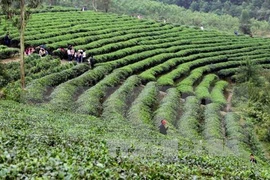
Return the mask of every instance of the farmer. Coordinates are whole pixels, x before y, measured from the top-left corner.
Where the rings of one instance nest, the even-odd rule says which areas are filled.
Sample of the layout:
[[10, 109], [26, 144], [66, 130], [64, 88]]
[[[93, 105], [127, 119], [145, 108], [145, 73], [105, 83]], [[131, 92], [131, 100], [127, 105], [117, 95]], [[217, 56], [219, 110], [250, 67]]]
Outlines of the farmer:
[[77, 62], [78, 63], [82, 63], [83, 61], [83, 50], [79, 49], [81, 50], [78, 50], [75, 56], [77, 56], [75, 58]]
[[72, 45], [68, 45], [67, 56], [68, 54], [68, 61], [72, 62], [73, 58], [75, 54], [75, 51]]
[[5, 37], [4, 38], [4, 45], [9, 46], [11, 43], [11, 39], [9, 35], [9, 33], [6, 33]]
[[167, 133], [168, 127], [165, 127], [166, 123], [167, 123], [165, 119], [164, 119], [162, 120], [161, 121], [161, 125], [159, 126], [159, 130], [161, 134], [167, 135]]
[[257, 160], [255, 158], [253, 154], [250, 154], [250, 162], [253, 163], [257, 164]]
[[95, 62], [95, 60], [93, 56], [91, 55], [89, 59], [88, 58], [88, 62], [91, 68], [93, 69]]

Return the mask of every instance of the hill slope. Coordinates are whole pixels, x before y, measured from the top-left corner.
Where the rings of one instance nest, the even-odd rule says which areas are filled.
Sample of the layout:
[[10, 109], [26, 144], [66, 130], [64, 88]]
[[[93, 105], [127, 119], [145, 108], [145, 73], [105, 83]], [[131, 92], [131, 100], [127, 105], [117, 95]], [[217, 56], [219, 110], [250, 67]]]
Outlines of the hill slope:
[[[52, 176], [53, 169], [61, 168], [61, 176], [72, 174], [78, 178], [77, 169], [83, 176], [93, 173], [91, 177], [102, 176], [115, 176], [141, 177], [149, 176], [149, 180], [157, 177], [182, 177], [178, 172], [183, 170], [183, 178], [194, 176], [215, 176], [247, 178], [251, 176], [269, 177], [265, 159], [252, 125], [247, 122], [240, 122], [241, 116], [234, 112], [225, 112], [227, 102], [225, 93], [229, 84], [226, 79], [237, 73], [239, 66], [248, 59], [268, 69], [270, 52], [269, 39], [255, 38], [223, 34], [219, 32], [196, 29], [134, 18], [86, 11], [87, 12], [67, 12], [34, 14], [27, 27], [26, 38], [27, 47], [45, 44], [50, 53], [57, 55], [61, 52], [57, 49], [72, 44], [77, 49], [84, 49], [88, 56], [94, 55], [96, 63], [92, 70], [88, 65], [72, 63], [61, 65], [60, 60], [49, 56], [43, 58], [33, 55], [26, 59], [27, 85], [25, 93], [19, 91], [17, 63], [6, 65], [10, 81], [4, 89], [5, 97], [42, 107], [40, 109], [27, 106], [14, 105], [10, 102], [3, 102], [1, 111], [4, 124], [3, 135], [13, 133], [10, 140], [8, 135], [2, 140], [3, 152], [7, 152], [2, 162], [6, 162], [10, 155], [8, 150], [21, 134], [24, 139], [20, 139], [20, 149], [24, 147], [26, 140], [32, 139], [29, 148], [33, 147], [39, 140], [27, 136], [35, 133], [41, 139], [38, 151], [32, 153], [34, 168], [21, 172], [41, 176], [42, 171]], [[116, 163], [109, 154], [108, 150], [116, 151], [118, 146], [126, 156], [127, 149], [137, 152], [138, 158], [133, 166], [130, 159], [119, 164], [119, 158]], [[28, 163], [24, 156], [25, 150], [5, 165], [4, 176], [16, 171], [13, 165], [20, 161], [26, 164], [19, 164], [19, 172]], [[159, 121], [164, 118], [168, 120], [169, 129], [167, 137], [161, 136], [158, 132]], [[250, 166], [248, 159], [250, 152], [256, 153], [259, 162], [258, 169]], [[14, 29], [11, 33], [13, 40], [19, 40], [18, 34]], [[45, 160], [42, 166], [36, 157], [40, 150], [42, 154], [40, 160]], [[45, 152], [44, 149], [57, 146], [56, 156], [52, 148]], [[171, 155], [163, 161], [164, 151]], [[146, 153], [147, 166], [141, 157]], [[53, 163], [52, 168], [46, 169], [48, 163]], [[108, 166], [109, 172], [100, 170]], [[62, 154], [59, 150], [63, 147], [66, 148]], [[79, 158], [71, 161], [73, 155]], [[89, 166], [89, 172], [82, 169]], [[79, 166], [78, 161], [86, 162]], [[84, 149], [86, 145], [93, 148]], [[97, 153], [91, 155], [92, 149]], [[161, 163], [156, 165], [157, 158]], [[91, 159], [83, 159], [88, 155]], [[131, 173], [126, 169], [134, 169]], [[92, 123], [88, 124], [89, 117]], [[76, 165], [71, 167], [73, 161]]]
[[[117, 123], [117, 121], [103, 121], [94, 117], [76, 114], [51, 112], [47, 110], [6, 101], [0, 101], [1, 108], [0, 113], [1, 124], [0, 131], [1, 135], [0, 142], [1, 142], [0, 149], [1, 155], [0, 163], [1, 167], [0, 174], [0, 178], [29, 178], [34, 177], [63, 179], [61, 178], [95, 178], [106, 179], [110, 178], [139, 179], [145, 178], [150, 179], [165, 178], [192, 179], [197, 177], [212, 178], [210, 177], [223, 178], [236, 178], [245, 179], [254, 177], [265, 179], [269, 178], [269, 174], [266, 166], [260, 161], [258, 165], [253, 167], [249, 164], [248, 160], [241, 160], [233, 156], [227, 157], [217, 157], [206, 154], [199, 149], [195, 150], [193, 144], [184, 139], [176, 136], [160, 137], [162, 136], [142, 126], [136, 129], [128, 123]], [[196, 155], [192, 152], [196, 150]]]

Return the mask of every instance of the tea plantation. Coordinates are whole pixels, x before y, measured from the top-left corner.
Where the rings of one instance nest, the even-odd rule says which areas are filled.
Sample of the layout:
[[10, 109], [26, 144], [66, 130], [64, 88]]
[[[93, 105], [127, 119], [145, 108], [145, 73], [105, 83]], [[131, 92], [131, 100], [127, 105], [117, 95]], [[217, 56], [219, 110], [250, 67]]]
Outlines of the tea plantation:
[[[0, 77], [1, 98], [0, 105], [0, 179], [177, 179], [270, 179], [270, 170], [269, 161], [254, 130], [252, 122], [243, 119], [243, 115], [231, 108], [230, 95], [234, 84], [233, 80], [239, 69], [248, 59], [262, 68], [268, 69], [270, 61], [270, 39], [225, 34], [207, 29], [203, 30], [163, 23], [131, 17], [87, 11], [71, 11], [67, 12], [46, 12], [33, 14], [26, 27], [25, 42], [26, 47], [45, 45], [50, 55], [41, 58], [36, 54], [26, 57], [25, 67], [26, 75], [26, 90], [21, 90], [20, 85], [19, 62], [1, 64], [3, 71]], [[76, 49], [86, 50], [86, 59], [93, 55], [95, 59], [95, 66], [91, 67], [86, 63], [65, 63], [58, 58], [62, 55], [59, 48], [66, 48], [69, 43]], [[13, 47], [0, 46], [0, 61], [18, 53], [19, 32], [15, 28], [10, 31]], [[159, 133], [158, 127], [162, 119], [167, 119], [169, 130], [166, 136]], [[257, 164], [249, 162], [250, 153], [256, 154]], [[0, 29], [1, 39], [5, 34], [5, 29]]]

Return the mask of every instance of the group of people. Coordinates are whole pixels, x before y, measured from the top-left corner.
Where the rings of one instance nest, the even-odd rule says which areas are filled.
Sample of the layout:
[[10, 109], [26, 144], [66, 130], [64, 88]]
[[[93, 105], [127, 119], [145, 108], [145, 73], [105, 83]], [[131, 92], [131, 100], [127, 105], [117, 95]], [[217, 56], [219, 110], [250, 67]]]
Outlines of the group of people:
[[40, 57], [44, 57], [44, 56], [48, 55], [48, 51], [44, 48], [42, 46], [39, 50], [39, 53]]
[[29, 47], [25, 49], [25, 55], [27, 56], [32, 54], [36, 52], [35, 48], [33, 47]]
[[86, 52], [82, 49], [80, 49], [76, 51], [73, 46], [74, 45], [68, 45], [67, 48], [59, 48], [60, 53], [59, 55], [61, 59], [67, 59], [70, 63], [74, 60], [78, 63], [82, 63], [87, 62], [92, 69], [94, 66], [95, 61], [94, 57], [90, 55], [90, 56], [86, 61]]
[[77, 63], [81, 63], [85, 61], [84, 60], [86, 57], [86, 52], [81, 49], [80, 49], [77, 51], [74, 49], [72, 45], [68, 45], [67, 51], [68, 61], [71, 61], [69, 62], [73, 61], [74, 58]]
[[35, 48], [31, 46], [26, 48], [25, 50], [25, 54], [26, 56], [30, 55], [34, 53], [39, 54], [40, 57], [43, 57], [49, 54], [47, 50], [46, 49], [45, 45], [41, 45], [39, 46], [38, 46]]

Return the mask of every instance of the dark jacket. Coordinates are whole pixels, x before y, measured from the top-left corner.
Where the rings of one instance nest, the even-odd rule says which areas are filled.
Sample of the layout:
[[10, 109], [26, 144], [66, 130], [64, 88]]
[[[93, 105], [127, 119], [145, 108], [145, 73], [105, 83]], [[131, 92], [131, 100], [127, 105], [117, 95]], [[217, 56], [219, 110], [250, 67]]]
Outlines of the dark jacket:
[[160, 134], [161, 133], [165, 135], [167, 134], [168, 126], [166, 129], [165, 127], [162, 123], [159, 127]]

